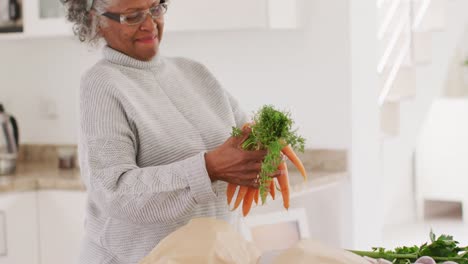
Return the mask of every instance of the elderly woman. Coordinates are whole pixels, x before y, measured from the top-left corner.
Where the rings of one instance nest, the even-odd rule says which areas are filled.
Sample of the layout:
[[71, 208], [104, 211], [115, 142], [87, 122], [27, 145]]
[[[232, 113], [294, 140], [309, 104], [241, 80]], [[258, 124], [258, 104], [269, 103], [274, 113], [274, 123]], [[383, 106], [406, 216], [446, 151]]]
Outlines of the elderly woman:
[[89, 195], [85, 228], [86, 232], [79, 263], [120, 264], [136, 263], [152, 250], [162, 239], [195, 217], [210, 216], [231, 221], [237, 217], [231, 213], [226, 203], [226, 187], [229, 182], [258, 188], [258, 175], [266, 151], [242, 151], [239, 146], [250, 131], [244, 129], [242, 137], [230, 137], [231, 126], [240, 126], [247, 121], [244, 113], [236, 102], [203, 65], [185, 58], [165, 58], [160, 53], [159, 47], [164, 31], [164, 15], [168, 7], [168, 2], [161, 0], [66, 0], [67, 18], [74, 23], [75, 34], [84, 42], [104, 41], [103, 58], [83, 75], [80, 90], [80, 121], [79, 148], [82, 177]]

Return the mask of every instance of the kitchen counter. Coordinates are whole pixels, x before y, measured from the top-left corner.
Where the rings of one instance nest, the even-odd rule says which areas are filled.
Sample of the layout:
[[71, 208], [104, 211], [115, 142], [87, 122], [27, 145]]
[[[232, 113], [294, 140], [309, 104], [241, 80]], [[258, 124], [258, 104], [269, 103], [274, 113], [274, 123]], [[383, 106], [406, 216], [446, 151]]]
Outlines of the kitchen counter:
[[[0, 193], [11, 192], [33, 191], [44, 190], [57, 190], [84, 191], [85, 188], [81, 181], [79, 169], [63, 170], [57, 168], [57, 163], [37, 162], [27, 162], [25, 163], [19, 163], [15, 174], [9, 175], [4, 175], [0, 176]], [[291, 196], [295, 196], [328, 184], [339, 181], [347, 177], [347, 172], [318, 171], [308, 170], [308, 181], [304, 182], [301, 175], [297, 171], [291, 170], [290, 175]]]
[[81, 191], [85, 190], [80, 178], [80, 173], [78, 169], [62, 170], [58, 168], [56, 163], [32, 162], [26, 163], [18, 163], [16, 173], [9, 175], [4, 175], [0, 176], [0, 193], [12, 192], [36, 191], [41, 190], [60, 190]]
[[[16, 173], [11, 175], [4, 175], [0, 176], [0, 193], [5, 192], [38, 191], [36, 190], [59, 190], [82, 191], [86, 190], [81, 182], [79, 169], [67, 170], [60, 170], [57, 165], [60, 148], [77, 149], [76, 145], [53, 145], [21, 144], [18, 158], [18, 165]], [[287, 160], [290, 176], [291, 196], [301, 195], [305, 192], [309, 192], [341, 180], [347, 177], [347, 151], [338, 149], [306, 149], [304, 153], [297, 153], [299, 157], [302, 161], [307, 172], [309, 180], [305, 183], [296, 168]]]
[[344, 180], [348, 177], [348, 172], [340, 172], [318, 171], [307, 171], [308, 175], [308, 179], [307, 182], [304, 182], [302, 177], [299, 172], [292, 172], [289, 174], [290, 186], [290, 194], [291, 198], [292, 198], [306, 194], [309, 192], [317, 191], [319, 189], [328, 186], [328, 185], [338, 183]]

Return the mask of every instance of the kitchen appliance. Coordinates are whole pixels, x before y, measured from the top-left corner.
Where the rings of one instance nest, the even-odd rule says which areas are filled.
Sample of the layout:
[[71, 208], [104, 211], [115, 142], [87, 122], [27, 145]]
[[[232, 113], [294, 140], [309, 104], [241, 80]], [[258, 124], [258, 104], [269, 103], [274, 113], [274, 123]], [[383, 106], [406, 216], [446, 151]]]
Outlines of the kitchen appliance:
[[15, 21], [19, 19], [20, 17], [20, 8], [19, 4], [17, 0], [9, 0], [9, 19], [13, 21]]
[[0, 102], [0, 175], [11, 174], [15, 172], [16, 168], [16, 164], [19, 146], [19, 133], [17, 124], [16, 119], [12, 116], [6, 113], [4, 107]]
[[11, 23], [11, 21], [9, 17], [9, 1], [7, 0], [0, 0], [0, 26]]
[[0, 33], [18, 32], [22, 32], [22, 24], [23, 26], [21, 11], [21, 0], [0, 0]]

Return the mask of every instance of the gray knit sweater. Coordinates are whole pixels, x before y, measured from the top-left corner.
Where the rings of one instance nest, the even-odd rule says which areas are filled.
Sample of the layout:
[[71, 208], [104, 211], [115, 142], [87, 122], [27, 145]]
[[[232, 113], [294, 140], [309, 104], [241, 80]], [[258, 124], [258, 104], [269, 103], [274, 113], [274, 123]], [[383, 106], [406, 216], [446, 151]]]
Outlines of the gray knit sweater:
[[136, 60], [109, 47], [104, 47], [104, 58], [83, 75], [80, 92], [80, 118], [79, 153], [82, 178], [89, 194], [85, 227], [86, 233], [83, 243], [80, 258], [80, 264], [124, 264], [137, 263], [155, 247], [159, 241], [195, 217], [212, 216], [232, 222], [238, 218], [228, 210], [225, 195], [226, 183], [218, 181], [211, 183], [205, 167], [204, 153], [220, 145], [229, 137], [232, 126], [241, 126], [246, 120], [246, 116], [235, 101], [221, 86], [203, 65], [184, 58], [166, 58], [159, 55], [149, 62]]

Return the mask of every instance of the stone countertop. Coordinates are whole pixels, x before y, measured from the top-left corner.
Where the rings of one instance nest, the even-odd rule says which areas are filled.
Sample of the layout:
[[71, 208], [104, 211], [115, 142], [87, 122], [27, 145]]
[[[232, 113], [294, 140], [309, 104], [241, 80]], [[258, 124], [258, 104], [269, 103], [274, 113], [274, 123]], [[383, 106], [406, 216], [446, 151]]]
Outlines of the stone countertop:
[[[68, 170], [58, 169], [57, 163], [43, 162], [24, 162], [17, 165], [16, 173], [9, 175], [4, 175], [0, 176], [0, 193], [46, 190], [57, 190], [80, 191], [85, 191], [85, 188], [81, 181], [79, 169], [74, 169]], [[290, 182], [292, 193], [300, 193], [312, 187], [314, 188], [318, 186], [324, 185], [347, 178], [347, 172], [331, 171], [319, 171], [307, 169], [309, 181], [305, 182], [297, 171], [293, 170], [290, 173]]]
[[13, 192], [35, 191], [42, 190], [58, 190], [81, 191], [85, 190], [84, 186], [81, 181], [80, 175], [80, 171], [76, 169], [65, 170], [59, 169], [56, 163], [32, 162], [25, 163], [19, 163], [15, 173], [10, 175], [0, 175], [0, 193]]
[[291, 192], [291, 198], [303, 195], [304, 194], [315, 191], [331, 184], [338, 183], [348, 178], [348, 172], [324, 171], [307, 171], [308, 175], [308, 179], [305, 183], [300, 173], [291, 172], [289, 175], [290, 186]]
[[[66, 148], [68, 150], [72, 149], [76, 153], [77, 148], [76, 145], [65, 145], [21, 144], [18, 158], [18, 165], [16, 173], [12, 175], [6, 175], [0, 176], [0, 193], [5, 192], [47, 190], [61, 190], [84, 191], [85, 189], [80, 179], [80, 174], [79, 169], [67, 170], [62, 170], [58, 169], [58, 162], [60, 149]], [[305, 190], [313, 190], [317, 187], [326, 185], [337, 181], [347, 177], [347, 151], [343, 149], [306, 149], [303, 153], [299, 152], [297, 154], [304, 166], [309, 176], [308, 182], [303, 182], [302, 177], [298, 175], [297, 169], [287, 160], [290, 176], [290, 183], [292, 192], [297, 193], [301, 193]], [[77, 159], [74, 163], [78, 164]]]

